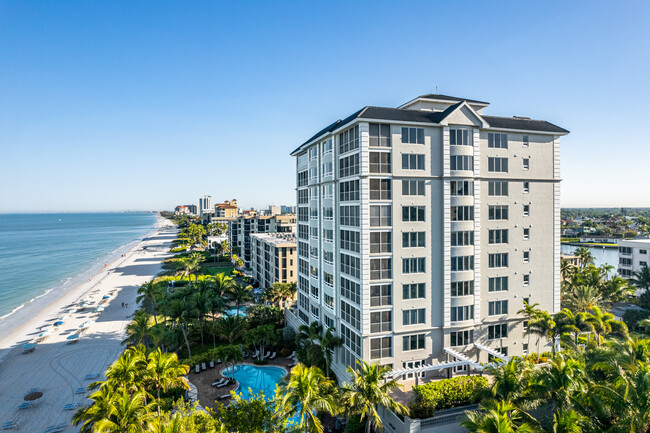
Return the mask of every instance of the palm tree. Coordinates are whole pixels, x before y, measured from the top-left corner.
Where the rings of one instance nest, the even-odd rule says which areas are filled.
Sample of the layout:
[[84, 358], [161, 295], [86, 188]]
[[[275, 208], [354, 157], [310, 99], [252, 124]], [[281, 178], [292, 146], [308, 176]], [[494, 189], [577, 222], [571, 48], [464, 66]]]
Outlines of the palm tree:
[[323, 433], [323, 427], [318, 415], [321, 412], [327, 412], [334, 415], [338, 412], [337, 388], [332, 380], [323, 375], [322, 371], [316, 367], [307, 367], [299, 362], [292, 370], [288, 379], [276, 392], [276, 406], [280, 412], [287, 416], [299, 415], [299, 427], [303, 429], [305, 433]]
[[570, 275], [571, 275], [575, 272], [576, 268], [575, 266], [570, 263], [567, 259], [562, 258], [561, 261], [561, 274], [562, 280], [564, 280], [568, 279]]
[[147, 342], [153, 337], [152, 327], [150, 325], [150, 316], [142, 310], [139, 310], [136, 314], [133, 321], [127, 325], [126, 330], [127, 338], [123, 340], [122, 344], [138, 345], [142, 344], [147, 346]]
[[522, 417], [520, 411], [511, 403], [507, 401], [503, 401], [487, 400], [481, 404], [482, 411], [478, 412], [476, 411], [466, 412], [466, 420], [462, 421], [460, 425], [466, 428], [472, 433], [536, 433], [536, 429], [529, 424], [522, 422]]
[[335, 335], [335, 329], [331, 328], [328, 328], [320, 339], [320, 345], [323, 351], [325, 359], [326, 370], [326, 374], [329, 378], [330, 372], [329, 368], [332, 362], [333, 353], [335, 348], [341, 347], [343, 343], [342, 339]]
[[591, 308], [599, 305], [602, 301], [601, 293], [597, 286], [587, 285], [582, 284], [573, 287], [567, 298], [567, 302], [572, 309], [579, 311], [586, 311]]
[[[201, 347], [204, 347], [204, 333], [205, 317], [211, 309], [211, 296], [205, 291], [198, 290], [200, 291], [195, 292], [192, 298], [194, 310], [197, 314], [197, 318], [199, 323], [200, 334], [201, 340]], [[204, 284], [204, 281], [201, 281], [196, 284]]]
[[[555, 327], [555, 323], [551, 317], [548, 313], [544, 311], [540, 311], [540, 314], [528, 323], [528, 333], [538, 335], [537, 343], [537, 347], [538, 359], [540, 354], [540, 343], [541, 337], [547, 337], [551, 331]], [[555, 347], [555, 342], [552, 342], [553, 347]]]
[[83, 407], [76, 412], [72, 419], [72, 424], [76, 426], [81, 424], [80, 433], [92, 433], [94, 424], [107, 417], [112, 408], [116, 393], [116, 387], [106, 386], [101, 386], [98, 390], [92, 393], [89, 398], [94, 401], [92, 405]]
[[587, 247], [579, 247], [574, 251], [574, 255], [575, 255], [579, 258], [580, 262], [580, 268], [583, 269], [588, 265], [593, 263], [593, 256]]
[[514, 357], [504, 364], [489, 364], [485, 371], [493, 376], [492, 387], [484, 392], [484, 397], [491, 398], [498, 401], [509, 401], [519, 407], [526, 406], [530, 406], [531, 400], [528, 390], [528, 379], [533, 369], [530, 362]]
[[191, 357], [191, 351], [189, 341], [187, 335], [187, 323], [188, 319], [191, 315], [191, 311], [189, 307], [189, 304], [185, 298], [181, 299], [173, 299], [168, 305], [168, 314], [173, 323], [179, 325], [188, 351], [188, 357]]
[[231, 344], [240, 339], [243, 335], [246, 330], [243, 320], [238, 316], [230, 316], [226, 315], [220, 319], [219, 318], [217, 331], [220, 337], [224, 338], [226, 340]]
[[370, 433], [372, 426], [376, 430], [383, 430], [381, 418], [377, 410], [380, 406], [397, 414], [407, 414], [407, 408], [393, 399], [390, 395], [390, 391], [403, 387], [394, 379], [386, 379], [385, 375], [390, 371], [389, 367], [357, 360], [357, 369], [348, 366], [347, 372], [351, 377], [351, 381], [344, 388], [343, 401], [352, 413], [360, 415], [361, 420], [366, 419], [366, 433]]
[[141, 381], [146, 364], [145, 352], [146, 350], [143, 345], [137, 345], [126, 349], [118, 358], [114, 363], [110, 365], [106, 372], [106, 381], [102, 382], [95, 382], [88, 387], [91, 389], [95, 389], [106, 384], [106, 383], [117, 386], [121, 386], [129, 392], [142, 391], [143, 389]]
[[147, 355], [146, 376], [146, 380], [151, 383], [156, 390], [157, 398], [156, 402], [158, 414], [160, 417], [160, 394], [161, 390], [166, 391], [172, 388], [181, 388], [189, 390], [189, 385], [184, 375], [188, 374], [190, 368], [186, 365], [180, 364], [175, 353], [169, 353], [163, 354], [159, 348]]
[[568, 410], [560, 409], [554, 414], [552, 427], [549, 433], [583, 433], [582, 424], [586, 422], [586, 417], [580, 415], [574, 410]]
[[234, 284], [231, 288], [229, 293], [231, 300], [235, 302], [238, 314], [239, 312], [241, 304], [251, 299], [251, 294], [252, 286], [243, 286], [239, 284]]
[[577, 396], [586, 391], [585, 368], [584, 362], [559, 354], [546, 365], [542, 367], [535, 381], [530, 387], [536, 394], [549, 399], [558, 408], [567, 408], [571, 406]]
[[159, 286], [152, 280], [140, 286], [137, 293], [138, 293], [137, 302], [142, 302], [147, 301], [151, 303], [153, 310], [153, 315], [155, 324], [157, 325], [157, 300], [161, 294]]
[[[533, 320], [540, 316], [542, 312], [538, 307], [539, 303], [530, 304], [526, 301], [523, 301], [524, 308], [518, 311], [517, 314], [520, 314], [524, 316], [529, 324]], [[525, 334], [528, 336], [528, 345], [530, 342], [530, 335], [534, 332], [531, 332], [531, 328], [527, 325]], [[539, 341], [541, 337], [538, 334], [538, 359], [539, 357]]]
[[587, 322], [593, 326], [597, 339], [597, 344], [599, 347], [601, 343], [600, 336], [611, 332], [615, 319], [611, 313], [603, 312], [599, 307], [595, 306], [589, 310], [587, 317]]
[[647, 290], [650, 288], [650, 270], [647, 265], [644, 265], [639, 272], [634, 272], [632, 277], [630, 280], [637, 288]]
[[143, 432], [148, 420], [152, 419], [153, 403], [146, 404], [144, 396], [142, 392], [137, 392], [132, 395], [130, 395], [123, 390], [118, 390], [114, 395], [109, 412], [101, 419], [94, 423], [93, 431], [100, 433], [121, 433], [125, 432], [132, 433]]

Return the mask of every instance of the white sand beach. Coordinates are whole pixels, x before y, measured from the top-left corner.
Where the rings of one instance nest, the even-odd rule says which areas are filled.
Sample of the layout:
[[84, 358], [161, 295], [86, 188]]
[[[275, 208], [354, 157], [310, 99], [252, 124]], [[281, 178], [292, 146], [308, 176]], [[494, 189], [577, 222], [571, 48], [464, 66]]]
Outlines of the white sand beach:
[[[102, 379], [106, 369], [121, 353], [125, 329], [137, 307], [137, 290], [140, 285], [150, 280], [160, 271], [161, 261], [169, 256], [170, 243], [175, 237], [176, 229], [171, 227], [169, 221], [161, 218], [157, 224], [157, 231], [139, 243], [122, 257], [117, 259], [89, 281], [69, 291], [32, 315], [25, 318], [19, 323], [5, 324], [0, 335], [0, 426], [7, 422], [16, 421], [15, 431], [28, 432], [43, 432], [50, 426], [66, 424], [61, 431], [68, 432], [79, 431], [69, 423], [76, 410], [64, 410], [65, 406], [71, 404], [89, 405], [90, 401], [81, 389], [93, 381]], [[34, 387], [44, 394], [29, 408], [19, 409], [25, 397]], [[22, 345], [38, 340], [41, 333], [47, 330], [51, 333], [35, 345], [34, 351], [23, 353]], [[81, 335], [75, 343], [69, 343], [68, 337], [75, 334]], [[79, 307], [83, 298], [88, 304], [82, 311]], [[55, 327], [54, 323], [62, 317], [64, 324]], [[98, 378], [91, 380], [85, 376], [96, 374]], [[87, 328], [82, 332], [81, 325], [87, 323]], [[97, 312], [97, 307], [103, 307], [103, 311]], [[129, 305], [123, 308], [122, 303]]]

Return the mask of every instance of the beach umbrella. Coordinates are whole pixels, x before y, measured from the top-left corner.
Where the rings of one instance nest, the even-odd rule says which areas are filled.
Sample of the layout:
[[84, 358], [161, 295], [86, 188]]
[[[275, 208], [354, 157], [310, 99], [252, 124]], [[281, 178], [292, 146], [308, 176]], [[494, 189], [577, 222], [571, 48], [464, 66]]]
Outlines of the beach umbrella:
[[52, 331], [51, 329], [48, 329], [44, 331], [39, 334], [39, 337], [44, 337], [49, 335], [53, 332]]
[[70, 341], [75, 340], [79, 338], [79, 335], [77, 334], [74, 334], [70, 335], [65, 339]]
[[102, 306], [98, 306], [100, 307], [97, 307], [96, 311], [99, 312], [104, 311], [104, 307]]
[[24, 344], [22, 347], [23, 350], [31, 350], [35, 348], [36, 344], [34, 343], [26, 343], [28, 344]]
[[64, 322], [60, 320], [56, 322], [55, 321], [54, 326], [59, 326], [63, 324], [64, 324]]
[[39, 391], [35, 392], [30, 392], [29, 394], [25, 395], [24, 400], [27, 401], [33, 401], [38, 399], [42, 397], [43, 395], [43, 393]]
[[80, 325], [79, 328], [84, 328], [88, 327], [91, 323], [90, 321], [86, 321]]
[[104, 299], [110, 299], [110, 296], [109, 295], [105, 295], [101, 298]]
[[69, 316], [67, 315], [63, 315], [57, 319], [60, 321], [62, 321], [66, 320]]

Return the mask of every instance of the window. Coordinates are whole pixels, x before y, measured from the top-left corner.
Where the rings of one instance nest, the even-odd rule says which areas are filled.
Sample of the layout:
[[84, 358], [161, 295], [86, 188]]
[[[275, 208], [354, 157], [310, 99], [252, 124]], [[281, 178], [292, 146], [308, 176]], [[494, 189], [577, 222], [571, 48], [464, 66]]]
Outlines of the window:
[[468, 281], [456, 281], [451, 283], [451, 297], [459, 297], [473, 295], [474, 293], [474, 283], [473, 279]]
[[370, 227], [383, 227], [392, 225], [392, 209], [391, 205], [370, 205]]
[[298, 190], [297, 197], [298, 204], [307, 204], [309, 200], [308, 193], [309, 195], [309, 193], [308, 189], [301, 189], [303, 190]]
[[523, 349], [522, 352], [524, 356], [528, 355], [528, 343], [523, 343], [522, 348]]
[[391, 147], [391, 142], [390, 125], [385, 124], [369, 123], [369, 147]]
[[412, 325], [421, 324], [425, 323], [425, 308], [419, 309], [403, 310], [403, 325], [405, 326]]
[[310, 249], [310, 255], [311, 257], [315, 257], [317, 258], [319, 254], [318, 255], [319, 251], [318, 247], [315, 246], [311, 246]]
[[354, 352], [359, 356], [361, 352], [361, 340], [360, 336], [359, 336], [344, 325], [341, 325], [341, 338], [343, 341], [343, 345], [350, 348]]
[[473, 185], [474, 187], [473, 181], [467, 180], [462, 181], [450, 181], [450, 196], [473, 196]]
[[334, 184], [325, 184], [327, 185], [323, 185], [322, 189], [323, 193], [322, 194], [323, 198], [332, 198], [334, 193]]
[[392, 284], [382, 284], [378, 285], [370, 285], [370, 307], [392, 305]]
[[302, 166], [306, 164], [308, 161], [308, 155], [306, 152], [297, 156], [297, 164], [298, 166]]
[[402, 135], [402, 143], [407, 144], [424, 144], [424, 128], [413, 128], [401, 127]]
[[508, 336], [508, 329], [507, 324], [503, 323], [505, 324], [492, 325], [488, 326], [488, 339], [492, 339], [507, 338]]
[[523, 205], [523, 215], [524, 217], [528, 217], [530, 214], [530, 205]]
[[626, 255], [632, 255], [632, 248], [630, 247], [620, 247], [618, 248], [619, 254]]
[[499, 277], [490, 277], [488, 280], [488, 288], [489, 292], [493, 292], [506, 291], [508, 290], [508, 276], [501, 276]]
[[403, 351], [421, 350], [425, 348], [425, 334], [418, 334], [414, 335], [403, 336]]
[[425, 247], [425, 232], [402, 232], [402, 244], [403, 248]]
[[474, 245], [474, 231], [457, 231], [451, 233], [451, 246], [469, 246]]
[[632, 266], [632, 262], [633, 263], [631, 258], [627, 258], [619, 257], [619, 265], [630, 267]]
[[391, 152], [369, 152], [369, 173], [391, 173]]
[[306, 170], [299, 172], [297, 174], [297, 186], [299, 187], [306, 186], [308, 182], [308, 172], [309, 171]]
[[360, 252], [360, 233], [358, 232], [346, 230], [340, 230], [340, 245], [341, 249], [350, 250], [348, 251]]
[[451, 307], [451, 321], [454, 322], [470, 320], [474, 320], [474, 305], [468, 305], [470, 306]]
[[467, 330], [463, 331], [450, 332], [450, 346], [464, 346], [473, 343], [473, 330]]
[[402, 154], [402, 169], [409, 170], [425, 170], [424, 158], [424, 154]]
[[523, 251], [523, 263], [529, 263], [530, 261], [530, 251]]
[[370, 339], [370, 355], [371, 359], [388, 358], [392, 356], [392, 337], [383, 337], [377, 338]]
[[314, 277], [318, 278], [319, 274], [318, 268], [315, 266], [310, 266], [310, 273], [312, 277]]
[[340, 253], [340, 262], [341, 260], [340, 269], [341, 273], [344, 273], [352, 276], [358, 278], [360, 277], [360, 259], [343, 253]]
[[508, 158], [504, 158], [488, 157], [488, 172], [503, 172], [508, 173]]
[[384, 231], [380, 232], [370, 232], [370, 253], [388, 253], [392, 252], [392, 232], [388, 231]]
[[489, 244], [508, 244], [508, 229], [495, 229], [493, 230], [489, 230], [489, 234], [488, 241]]
[[528, 147], [529, 145], [529, 136], [527, 135], [523, 135], [522, 142], [523, 147]]
[[317, 306], [313, 305], [311, 307], [311, 312], [312, 316], [317, 317], [319, 317], [319, 308]]
[[360, 311], [346, 302], [342, 300], [340, 301], [341, 319], [343, 320], [356, 329], [360, 331]]
[[360, 166], [359, 163], [359, 154], [357, 153], [340, 159], [339, 164], [339, 177], [345, 177], [349, 176], [358, 175]]
[[471, 145], [468, 138], [468, 130], [464, 129], [450, 129], [450, 145]]
[[356, 303], [356, 304], [360, 304], [360, 285], [357, 283], [349, 280], [345, 278], [341, 277], [340, 280], [341, 296], [342, 296]]
[[339, 201], [359, 201], [359, 180], [351, 180], [353, 181], [341, 182], [339, 185]]
[[328, 139], [322, 143], [322, 151], [323, 155], [331, 153], [333, 148], [333, 141], [332, 139]]
[[358, 149], [359, 145], [359, 129], [358, 125], [357, 125], [339, 134], [339, 155], [355, 149]]
[[323, 237], [326, 242], [332, 242], [333, 240], [333, 230], [329, 229], [323, 229]]
[[507, 149], [508, 145], [507, 134], [497, 133], [488, 133], [488, 148], [500, 148]]
[[330, 206], [325, 206], [327, 207], [323, 207], [323, 218], [326, 220], [333, 220], [333, 208]]
[[530, 238], [530, 228], [524, 228], [523, 231], [523, 239], [525, 240], [529, 240]]
[[523, 274], [523, 286], [529, 286], [530, 284], [530, 276], [529, 274], [525, 274], [524, 276]]
[[379, 312], [370, 312], [370, 333], [387, 332], [392, 332], [392, 311], [381, 311]]
[[523, 161], [523, 170], [529, 170], [529, 158], [523, 158], [522, 163]]
[[340, 225], [354, 226], [358, 227], [360, 223], [359, 216], [359, 206], [340, 206]]
[[329, 286], [333, 286], [334, 282], [334, 278], [333, 275], [326, 272], [323, 272], [323, 279], [325, 284]]
[[488, 212], [488, 220], [508, 220], [508, 205], [490, 205]]
[[488, 196], [508, 196], [508, 181], [488, 181]]
[[412, 222], [425, 221], [425, 206], [402, 206], [402, 222]]
[[496, 253], [492, 254], [489, 254], [488, 259], [488, 264], [489, 268], [503, 268], [508, 267], [508, 253]]
[[424, 180], [402, 180], [402, 195], [407, 196], [411, 196], [416, 195], [425, 196], [424, 184]]
[[419, 258], [403, 258], [402, 261], [403, 264], [402, 269], [402, 274], [422, 273], [426, 272], [425, 265], [425, 257]]
[[639, 252], [639, 254], [647, 255], [647, 249], [640, 249]]
[[474, 206], [451, 206], [451, 221], [469, 221], [474, 220]]
[[403, 300], [416, 299], [421, 299], [425, 298], [425, 283], [414, 283], [410, 284], [403, 284]]
[[496, 315], [507, 314], [508, 312], [508, 301], [506, 300], [503, 300], [499, 301], [492, 301], [488, 302], [488, 315], [491, 316]]
[[388, 279], [392, 278], [392, 258], [374, 258], [370, 260], [370, 280], [377, 280]]
[[327, 162], [322, 164], [322, 175], [324, 176], [328, 176], [332, 175], [333, 171], [333, 163], [331, 162]]
[[450, 157], [450, 170], [454, 170], [473, 171], [473, 156], [454, 155]]
[[309, 149], [309, 160], [311, 161], [317, 159], [318, 155], [318, 148], [315, 146], [314, 146]]
[[466, 271], [474, 269], [474, 256], [455, 256], [451, 258], [451, 271]]
[[315, 167], [311, 167], [313, 168], [309, 168], [309, 181], [312, 182], [316, 182], [318, 179], [318, 169]]
[[392, 197], [392, 186], [391, 179], [370, 179], [369, 186], [370, 184], [370, 200], [390, 200]]

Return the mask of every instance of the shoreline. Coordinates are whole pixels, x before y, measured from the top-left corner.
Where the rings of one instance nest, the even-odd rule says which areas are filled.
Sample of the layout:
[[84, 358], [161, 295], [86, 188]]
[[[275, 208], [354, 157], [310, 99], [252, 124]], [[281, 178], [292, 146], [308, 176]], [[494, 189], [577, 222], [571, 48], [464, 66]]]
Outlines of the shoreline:
[[[150, 230], [144, 235], [118, 247], [96, 259], [96, 263], [73, 276], [66, 278], [63, 283], [46, 291], [16, 307], [10, 312], [0, 317], [0, 350], [6, 353], [0, 353], [0, 364], [7, 354], [4, 350], [8, 344], [16, 345], [17, 341], [7, 342], [8, 337], [17, 333], [23, 328], [27, 327], [30, 320], [52, 305], [61, 303], [64, 297], [68, 304], [73, 300], [88, 293], [104, 279], [108, 274], [119, 266], [126, 258], [136, 250], [142, 241], [153, 235], [170, 222], [158, 214], [157, 218]], [[100, 267], [102, 262], [106, 263], [106, 267]]]
[[[103, 380], [106, 368], [116, 360], [124, 349], [123, 341], [126, 329], [138, 307], [137, 292], [139, 287], [159, 274], [161, 270], [162, 260], [171, 256], [169, 250], [172, 240], [176, 238], [177, 229], [172, 223], [160, 217], [153, 230], [153, 234], [141, 239], [123, 256], [119, 256], [87, 282], [80, 284], [28, 317], [8, 334], [0, 333], [0, 403], [0, 418], [4, 421], [16, 421], [19, 431], [44, 431], [49, 425], [64, 424], [64, 432], [79, 431], [69, 423], [75, 411], [63, 411], [64, 406], [71, 404], [85, 406], [91, 403], [87, 396], [87, 387], [91, 381]], [[18, 410], [24, 396], [31, 388], [39, 388], [44, 395], [28, 410]], [[27, 342], [38, 342], [42, 330], [49, 330], [49, 335], [39, 341], [31, 352], [24, 354], [21, 346]], [[62, 324], [53, 325], [56, 320], [62, 320]], [[89, 305], [81, 305], [83, 297]]]

